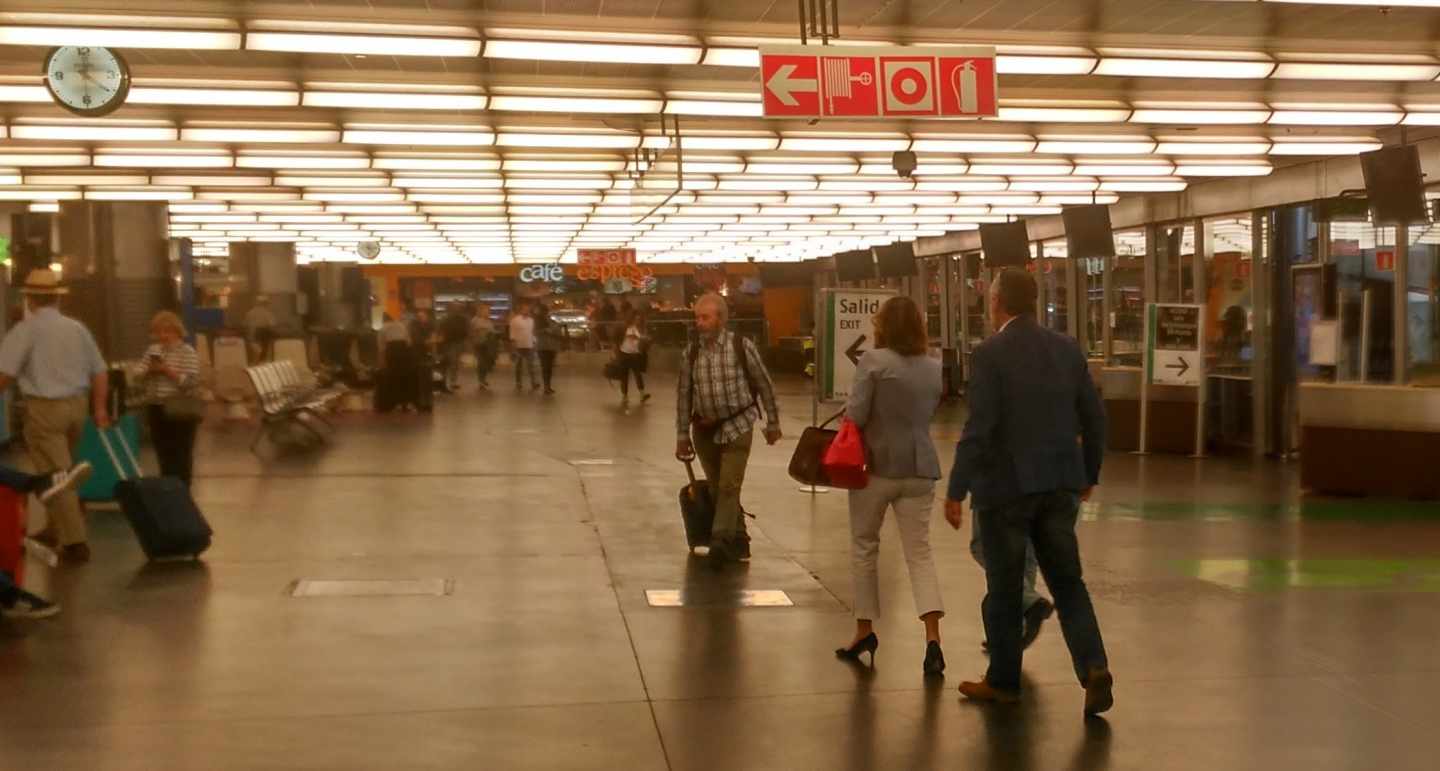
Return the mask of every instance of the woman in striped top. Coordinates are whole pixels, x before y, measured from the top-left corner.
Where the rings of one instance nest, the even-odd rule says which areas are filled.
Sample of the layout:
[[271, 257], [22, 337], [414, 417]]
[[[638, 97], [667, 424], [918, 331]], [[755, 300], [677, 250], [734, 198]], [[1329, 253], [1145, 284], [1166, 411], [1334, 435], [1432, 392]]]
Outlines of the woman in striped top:
[[192, 480], [194, 446], [200, 420], [191, 417], [171, 416], [164, 407], [170, 397], [193, 395], [199, 380], [199, 361], [197, 351], [183, 340], [184, 328], [178, 316], [170, 311], [161, 311], [151, 320], [150, 332], [153, 343], [145, 353], [146, 372], [144, 380], [145, 401], [150, 430], [160, 465], [161, 475], [178, 478], [188, 486]]

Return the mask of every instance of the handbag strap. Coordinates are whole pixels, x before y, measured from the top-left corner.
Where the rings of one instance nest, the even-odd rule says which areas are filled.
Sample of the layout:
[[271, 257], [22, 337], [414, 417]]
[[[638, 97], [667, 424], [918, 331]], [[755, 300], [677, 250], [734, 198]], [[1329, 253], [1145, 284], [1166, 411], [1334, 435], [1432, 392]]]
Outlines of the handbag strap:
[[839, 418], [845, 415], [846, 410], [842, 408], [841, 410], [833, 415], [817, 427], [819, 428], [824, 428]]

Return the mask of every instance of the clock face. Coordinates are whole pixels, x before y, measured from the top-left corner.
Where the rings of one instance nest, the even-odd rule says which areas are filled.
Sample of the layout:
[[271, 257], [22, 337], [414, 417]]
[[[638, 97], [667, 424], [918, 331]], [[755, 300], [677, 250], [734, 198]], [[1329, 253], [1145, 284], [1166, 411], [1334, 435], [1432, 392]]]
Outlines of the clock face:
[[54, 49], [47, 57], [45, 68], [45, 83], [54, 101], [69, 111], [86, 116], [98, 116], [112, 112], [124, 103], [130, 87], [130, 77], [128, 67], [118, 53], [107, 48], [67, 46]]
[[381, 251], [381, 247], [378, 242], [370, 241], [359, 243], [357, 247], [358, 254], [363, 258], [372, 260], [378, 257]]

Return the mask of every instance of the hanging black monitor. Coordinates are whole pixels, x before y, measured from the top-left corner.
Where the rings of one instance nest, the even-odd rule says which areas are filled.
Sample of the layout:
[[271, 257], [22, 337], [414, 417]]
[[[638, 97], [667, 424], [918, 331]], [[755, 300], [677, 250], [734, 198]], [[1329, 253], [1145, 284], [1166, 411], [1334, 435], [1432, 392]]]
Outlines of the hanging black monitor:
[[913, 276], [917, 274], [917, 269], [913, 243], [909, 242], [900, 242], [894, 244], [878, 247], [874, 250], [879, 274], [882, 277], [892, 277]]
[[764, 286], [769, 288], [792, 287], [809, 287], [813, 285], [812, 275], [813, 271], [812, 264], [804, 262], [790, 262], [786, 263], [759, 263], [759, 276]]
[[1108, 205], [1087, 205], [1068, 206], [1061, 208], [1069, 258], [1079, 258], [1112, 257], [1116, 254]]
[[876, 269], [874, 256], [870, 249], [843, 252], [835, 255], [835, 261], [837, 277], [840, 281], [857, 281], [868, 280], [876, 278]]
[[986, 266], [992, 268], [1017, 266], [1022, 267], [1026, 265], [1031, 256], [1029, 245], [1028, 230], [1024, 220], [1007, 223], [985, 224], [979, 225], [979, 233]]
[[1417, 146], [1408, 145], [1391, 147], [1359, 154], [1373, 221], [1378, 224], [1415, 223], [1429, 221], [1424, 198], [1424, 180]]

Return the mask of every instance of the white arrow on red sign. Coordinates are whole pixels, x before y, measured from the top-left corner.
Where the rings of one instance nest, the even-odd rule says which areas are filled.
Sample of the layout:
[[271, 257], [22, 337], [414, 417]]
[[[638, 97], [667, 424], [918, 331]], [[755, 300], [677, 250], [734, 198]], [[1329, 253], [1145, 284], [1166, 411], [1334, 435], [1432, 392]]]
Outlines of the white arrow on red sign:
[[766, 83], [766, 87], [782, 104], [792, 107], [796, 106], [800, 103], [792, 94], [797, 91], [806, 92], [818, 92], [819, 85], [817, 79], [807, 78], [795, 78], [796, 65], [786, 64], [779, 67]]

